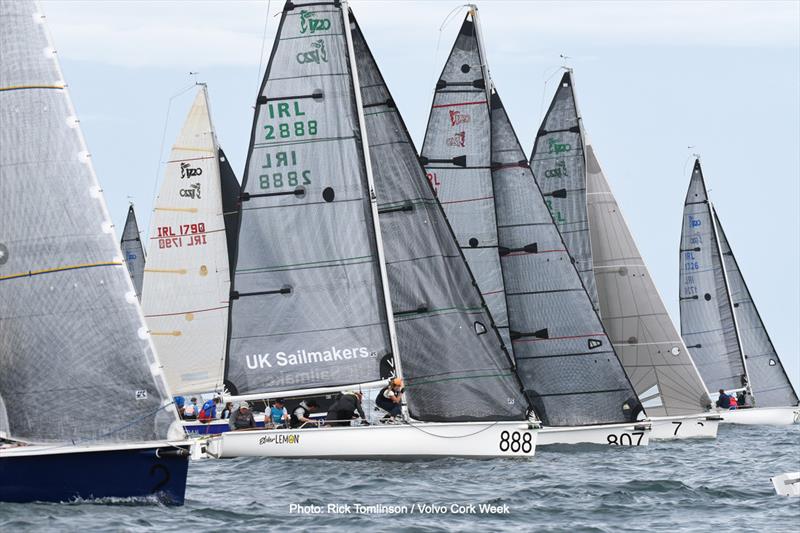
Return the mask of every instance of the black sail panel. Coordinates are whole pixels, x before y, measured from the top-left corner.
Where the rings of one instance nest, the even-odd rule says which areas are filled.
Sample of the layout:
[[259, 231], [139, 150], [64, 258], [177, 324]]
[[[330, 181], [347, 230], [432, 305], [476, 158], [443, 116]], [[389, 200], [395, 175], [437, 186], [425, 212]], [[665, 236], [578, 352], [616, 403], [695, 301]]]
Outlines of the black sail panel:
[[526, 392], [538, 415], [548, 426], [570, 426], [634, 421], [641, 410], [640, 404], [575, 267], [570, 260], [565, 244], [538, 186], [499, 95], [495, 92], [492, 96], [491, 131], [494, 191], [501, 259], [506, 289], [511, 336], [517, 368]]
[[353, 38], [362, 92], [373, 171], [379, 202], [380, 218], [402, 369], [407, 382], [409, 412], [415, 419], [429, 421], [521, 420], [526, 417], [528, 405], [510, 359], [504, 348], [449, 225], [419, 162], [412, 141], [360, 30], [354, 21]]
[[391, 353], [390, 340], [380, 276], [376, 242], [341, 7], [333, 2], [300, 4], [286, 3], [257, 104], [242, 191], [226, 374], [226, 385], [233, 395], [258, 394], [341, 386], [380, 380], [380, 361]]
[[681, 334], [708, 389], [713, 393], [720, 389], [738, 389], [746, 386], [747, 379], [721, 257], [704, 180], [699, 160], [696, 159], [684, 205], [680, 254], [680, 306]]
[[219, 162], [223, 212], [229, 260], [229, 270], [233, 279], [236, 243], [239, 221], [239, 199], [241, 192], [241, 187], [229, 162], [222, 149], [220, 147], [218, 156]]
[[718, 232], [719, 241], [729, 283], [731, 299], [736, 317], [756, 407], [798, 406], [798, 397], [780, 360], [750, 293], [715, 210], [712, 206], [712, 212]]
[[599, 309], [598, 299], [593, 267], [586, 199], [586, 170], [583, 134], [575, 97], [571, 72], [567, 70], [561, 79], [549, 109], [537, 134], [530, 161], [533, 173], [545, 197], [548, 206], [579, 272], [595, 309]]

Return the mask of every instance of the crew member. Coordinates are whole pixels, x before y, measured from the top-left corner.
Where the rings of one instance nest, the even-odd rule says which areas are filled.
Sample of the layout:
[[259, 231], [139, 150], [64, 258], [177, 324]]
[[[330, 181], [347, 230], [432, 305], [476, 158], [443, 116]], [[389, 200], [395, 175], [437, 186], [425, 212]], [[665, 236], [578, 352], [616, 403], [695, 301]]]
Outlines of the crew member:
[[388, 413], [383, 420], [391, 419], [400, 416], [402, 408], [403, 382], [401, 378], [394, 378], [389, 381], [389, 385], [381, 389], [376, 398], [375, 402], [377, 406]]
[[291, 427], [296, 428], [307, 427], [311, 425], [318, 426], [318, 421], [317, 421], [310, 417], [311, 413], [317, 412], [319, 408], [317, 402], [313, 399], [308, 399], [302, 401], [293, 411], [291, 415]]
[[362, 419], [362, 425], [369, 425], [363, 412], [362, 403], [363, 394], [361, 392], [347, 391], [340, 396], [328, 410], [327, 420], [334, 425], [349, 425], [354, 418], [357, 418], [355, 413], [358, 412], [358, 416]]

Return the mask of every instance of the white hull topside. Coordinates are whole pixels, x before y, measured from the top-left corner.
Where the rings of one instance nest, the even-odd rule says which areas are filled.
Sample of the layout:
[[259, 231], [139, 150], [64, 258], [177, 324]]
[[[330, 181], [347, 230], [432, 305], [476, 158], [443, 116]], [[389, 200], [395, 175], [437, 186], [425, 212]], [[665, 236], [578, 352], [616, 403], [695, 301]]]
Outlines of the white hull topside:
[[698, 438], [707, 438], [712, 439], [716, 438], [721, 417], [716, 413], [712, 412], [710, 413], [701, 413], [693, 415], [675, 416], [651, 417], [648, 419], [652, 424], [651, 440], [678, 440]]
[[650, 424], [646, 421], [635, 423], [610, 424], [582, 426], [552, 427], [545, 426], [539, 432], [537, 446], [572, 444], [596, 444], [610, 446], [644, 446], [648, 444], [651, 437]]
[[533, 457], [539, 430], [532, 425], [521, 421], [495, 422], [429, 423], [416, 421], [409, 424], [310, 428], [312, 429], [244, 430], [232, 431], [207, 439], [205, 446], [207, 455], [217, 458], [251, 457], [314, 458], [339, 459], [382, 459], [405, 460], [444, 457], [492, 458], [499, 457]]
[[714, 412], [723, 418], [722, 423], [727, 424], [754, 425], [790, 425], [800, 423], [800, 406], [791, 407], [788, 406], [784, 407], [746, 408], [731, 410], [721, 410]]

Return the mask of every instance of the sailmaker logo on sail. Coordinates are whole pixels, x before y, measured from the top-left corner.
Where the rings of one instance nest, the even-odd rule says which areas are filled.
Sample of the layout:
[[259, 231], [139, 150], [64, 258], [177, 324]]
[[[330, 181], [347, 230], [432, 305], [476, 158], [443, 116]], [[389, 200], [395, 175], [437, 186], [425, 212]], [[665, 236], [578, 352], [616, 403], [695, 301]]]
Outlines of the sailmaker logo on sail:
[[329, 350], [317, 351], [307, 351], [303, 349], [293, 353], [287, 353], [282, 351], [274, 353], [274, 361], [271, 353], [255, 354], [246, 355], [246, 360], [247, 368], [253, 370], [267, 368], [314, 364], [326, 362], [342, 361], [362, 358], [377, 357], [376, 352], [371, 352], [365, 347], [348, 348], [342, 349], [332, 346]]

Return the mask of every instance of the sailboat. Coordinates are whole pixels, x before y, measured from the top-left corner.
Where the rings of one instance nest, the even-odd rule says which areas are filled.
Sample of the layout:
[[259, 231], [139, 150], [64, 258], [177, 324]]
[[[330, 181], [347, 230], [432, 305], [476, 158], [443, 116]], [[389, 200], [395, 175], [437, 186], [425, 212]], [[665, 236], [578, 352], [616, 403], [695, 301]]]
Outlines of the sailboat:
[[120, 244], [124, 259], [136, 293], [137, 299], [141, 302], [142, 287], [146, 260], [133, 205], [130, 204]]
[[[228, 162], [218, 144], [210, 115], [207, 85], [200, 84], [191, 107], [166, 164], [164, 177], [155, 205], [150, 227], [150, 248], [147, 267], [144, 272], [144, 288], [142, 305], [153, 341], [163, 362], [166, 379], [175, 394], [194, 394], [221, 390], [228, 322], [228, 301], [230, 290], [230, 264], [234, 243], [229, 243], [228, 233], [234, 234], [239, 187]], [[208, 429], [207, 425], [196, 422], [185, 422], [189, 430]], [[226, 429], [227, 424], [223, 424], [214, 430]]]
[[[183, 504], [189, 452], [175, 441], [184, 438], [175, 409], [170, 399], [108, 212], [45, 25], [44, 17], [32, 1], [0, 2], [0, 40], [4, 56], [0, 66], [0, 212], [0, 496], [0, 501], [21, 502], [108, 498], [154, 498], [173, 504]], [[88, 397], [92, 408], [75, 408], [85, 405]]]
[[550, 107], [538, 132], [530, 162], [537, 181], [549, 200], [548, 205], [605, 328], [628, 376], [652, 424], [651, 439], [714, 438], [717, 432], [720, 417], [708, 412], [710, 403], [708, 393], [680, 336], [672, 323], [591, 147], [587, 140], [574, 92], [574, 82], [571, 70], [567, 70], [562, 76]]
[[786, 425], [800, 422], [800, 402], [774, 347], [753, 300], [715, 210], [709, 199], [699, 159], [696, 159], [684, 205], [680, 253], [680, 301], [681, 333], [694, 358], [707, 385], [714, 391], [722, 389], [729, 393], [741, 392], [749, 401], [749, 408], [721, 411], [725, 423]]
[[500, 338], [420, 164], [409, 135], [347, 2], [286, 3], [258, 100], [242, 190], [238, 244], [231, 303], [225, 386], [232, 400], [306, 396], [382, 387], [391, 376], [406, 380], [406, 415], [402, 424], [227, 432], [208, 441], [208, 453], [214, 457], [253, 456], [408, 459], [443, 456], [494, 457], [532, 457], [538, 430], [528, 417], [529, 405]]
[[596, 313], [533, 176], [529, 164], [488, 71], [477, 7], [471, 4], [437, 84], [421, 156], [428, 175], [508, 349], [512, 354], [526, 393], [543, 425], [537, 445], [587, 443], [620, 445], [643, 445], [648, 443], [649, 424], [636, 422], [642, 408]]

